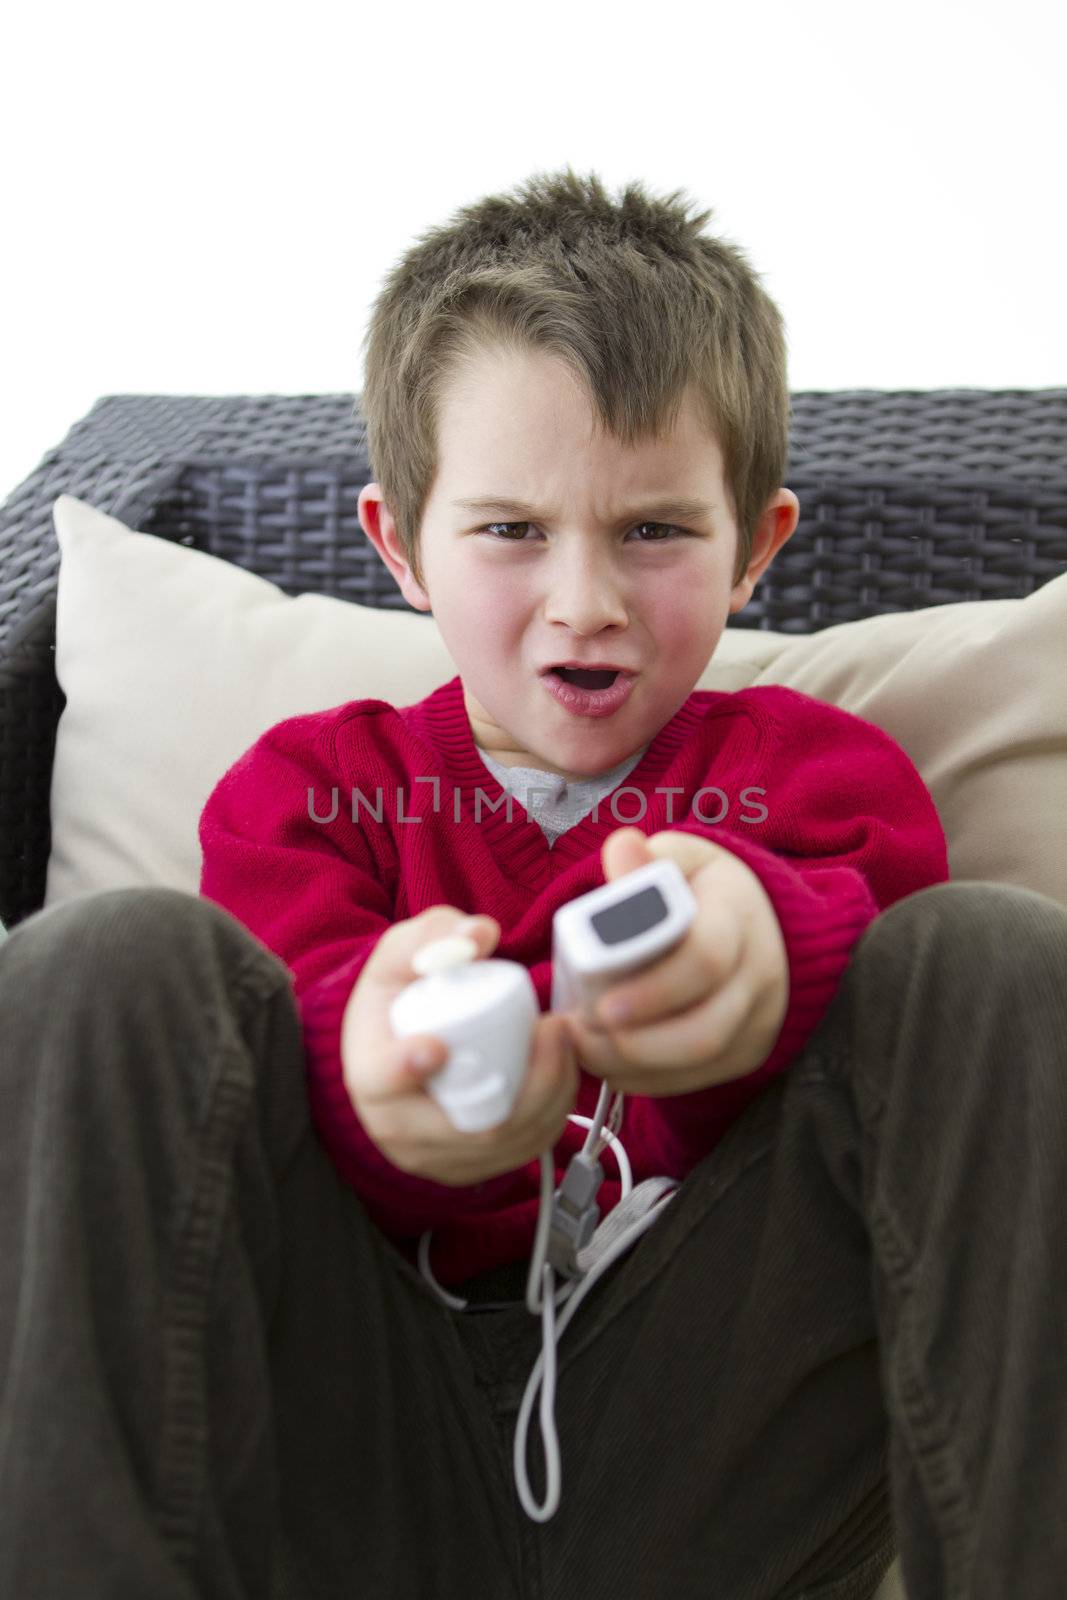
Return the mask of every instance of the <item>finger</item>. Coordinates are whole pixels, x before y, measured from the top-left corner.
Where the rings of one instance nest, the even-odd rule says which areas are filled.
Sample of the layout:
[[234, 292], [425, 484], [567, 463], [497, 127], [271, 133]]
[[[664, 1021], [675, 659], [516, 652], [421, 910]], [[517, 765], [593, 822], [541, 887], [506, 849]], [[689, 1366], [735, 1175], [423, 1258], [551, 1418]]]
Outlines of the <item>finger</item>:
[[[673, 1081], [672, 1092], [677, 1094], [706, 1081], [708, 1061], [723, 1057], [724, 1076], [730, 1064], [729, 1053], [732, 1043], [744, 1030], [758, 1000], [746, 973], [742, 971], [711, 998], [663, 1022], [632, 1029], [617, 1030], [610, 1035], [617, 1061], [630, 1062], [648, 1084], [655, 1082], [657, 1074], [670, 1075]], [[686, 1068], [694, 1071], [694, 1082], [687, 1083], [685, 1077]]]
[[443, 1139], [454, 1147], [457, 1140], [468, 1143], [474, 1152], [489, 1147], [498, 1159], [500, 1172], [516, 1168], [538, 1157], [543, 1150], [552, 1148], [562, 1133], [576, 1097], [578, 1070], [569, 1037], [558, 1018], [546, 1016], [534, 1039], [526, 1073], [508, 1116], [495, 1126], [474, 1131], [455, 1130], [442, 1111], [429, 1093], [418, 1098], [431, 1102], [435, 1116], [424, 1110], [421, 1119], [406, 1121], [406, 1126], [425, 1143]]
[[398, 1042], [384, 1056], [385, 1065], [377, 1085], [363, 1095], [361, 1103], [374, 1110], [380, 1130], [395, 1147], [401, 1134], [409, 1163], [414, 1167], [422, 1153], [467, 1142], [475, 1148], [500, 1138], [500, 1127], [475, 1131], [457, 1129], [444, 1109], [430, 1092], [428, 1086], [436, 1072], [448, 1062], [449, 1051], [444, 1042], [424, 1036], [436, 1060], [436, 1067], [417, 1068], [408, 1052], [422, 1042], [423, 1035]]
[[618, 1058], [609, 1032], [592, 1029], [581, 1015], [576, 1013], [565, 1013], [564, 1016], [573, 1045], [578, 1064], [593, 1076], [610, 1084], [609, 1073]]
[[556, 1036], [557, 1069], [556, 1078], [557, 1093], [552, 1102], [550, 1117], [549, 1142], [555, 1144], [566, 1130], [570, 1114], [575, 1112], [581, 1079], [581, 1070], [573, 1038], [564, 1018], [559, 1018]]
[[[593, 1020], [612, 1030], [637, 1027], [681, 1013], [722, 989], [738, 969], [743, 953], [743, 930], [730, 906], [711, 903], [701, 905], [699, 918], [678, 945], [645, 969], [615, 983], [598, 998], [593, 1010]], [[611, 1016], [611, 1010], [622, 1004], [626, 1009], [626, 1016]]]
[[445, 937], [459, 935], [470, 938], [476, 947], [478, 958], [484, 956], [495, 944], [501, 928], [494, 918], [480, 914], [468, 915], [449, 905], [438, 905], [427, 909], [417, 917], [405, 919], [389, 928], [377, 942], [363, 969], [369, 987], [392, 994], [398, 984], [410, 982], [415, 974], [411, 959], [425, 945]]
[[648, 851], [653, 859], [669, 859], [675, 862], [689, 881], [696, 873], [711, 864], [723, 859], [730, 860], [734, 859], [732, 852], [708, 839], [682, 830], [663, 830], [647, 838]]
[[493, 918], [485, 914], [477, 914], [467, 915], [461, 914], [449, 930], [450, 934], [471, 938], [478, 945], [479, 956], [483, 956], [495, 946], [500, 934], [500, 924]]
[[453, 1141], [458, 1137], [481, 1143], [499, 1144], [503, 1150], [529, 1144], [531, 1133], [559, 1121], [561, 1101], [566, 1098], [569, 1082], [576, 1089], [578, 1071], [571, 1044], [560, 1020], [550, 1016], [537, 1034], [529, 1065], [507, 1119], [491, 1128], [474, 1131], [457, 1131], [426, 1085], [447, 1063], [451, 1052], [447, 1042], [430, 1034], [414, 1035], [395, 1042], [385, 1054], [385, 1067], [378, 1083], [363, 1091], [362, 1099], [379, 1107], [415, 1096], [422, 1104], [421, 1111], [405, 1106], [405, 1128], [412, 1139], [429, 1141], [443, 1136]]
[[546, 1115], [554, 1115], [561, 1099], [572, 1086], [576, 1088], [578, 1071], [571, 1039], [562, 1016], [546, 1012], [535, 1024], [527, 1072], [512, 1109], [511, 1120], [518, 1125], [544, 1122]]
[[365, 1065], [359, 1075], [359, 1098], [362, 1103], [379, 1106], [410, 1095], [424, 1086], [426, 1081], [443, 1068], [449, 1057], [449, 1047], [440, 1039], [428, 1033], [391, 1039], [372, 1059], [377, 1061], [377, 1070], [368, 1073]]
[[471, 959], [482, 959], [491, 954], [501, 930], [495, 919], [484, 916], [469, 919], [452, 907], [433, 907], [418, 917], [396, 924], [381, 937], [364, 966], [357, 982], [359, 1011], [371, 1035], [371, 1047], [383, 1051], [394, 1036], [389, 1019], [389, 1010], [394, 999], [419, 977], [413, 961], [420, 949], [443, 938], [459, 936], [468, 939], [473, 953]]
[[641, 830], [630, 824], [615, 830], [605, 841], [601, 850], [602, 866], [606, 882], [611, 882], [645, 865], [652, 858], [649, 851], [649, 841]]

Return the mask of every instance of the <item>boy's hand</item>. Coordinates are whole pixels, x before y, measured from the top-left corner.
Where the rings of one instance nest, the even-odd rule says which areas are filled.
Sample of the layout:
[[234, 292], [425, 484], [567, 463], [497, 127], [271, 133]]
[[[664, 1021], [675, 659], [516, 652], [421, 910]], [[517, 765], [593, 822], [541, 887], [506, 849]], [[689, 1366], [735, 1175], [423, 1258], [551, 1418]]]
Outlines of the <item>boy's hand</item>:
[[[351, 992], [344, 1011], [340, 1040], [344, 1081], [351, 1103], [370, 1139], [397, 1168], [454, 1187], [473, 1185], [524, 1166], [560, 1140], [578, 1095], [579, 1072], [565, 1017], [539, 1014], [532, 1030], [526, 1075], [508, 1118], [496, 1127], [475, 1132], [458, 1131], [424, 1086], [426, 1080], [446, 1065], [449, 1045], [431, 1032], [397, 1039], [389, 1022], [389, 1004], [416, 976], [411, 959], [420, 946], [452, 933], [469, 920], [458, 908], [441, 904], [392, 925], [378, 941]], [[469, 931], [480, 959], [490, 956], [500, 936], [500, 925], [490, 916], [479, 916]], [[420, 1069], [412, 1060], [419, 1044], [428, 1047], [430, 1066]]]
[[[656, 858], [670, 857], [682, 869], [697, 902], [698, 912], [684, 938], [668, 954], [619, 982], [599, 997], [594, 1011], [607, 1031], [591, 1026], [576, 1009], [565, 1013], [581, 1064], [617, 1092], [665, 1098], [735, 1079], [755, 1070], [769, 1055], [785, 1018], [789, 995], [788, 959], [782, 932], [772, 904], [756, 874], [726, 848], [684, 832], [667, 830], [648, 837], [635, 827], [623, 827], [606, 839], [602, 851], [605, 880], [610, 882]], [[608, 1002], [619, 999], [628, 1001], [631, 1014], [618, 1024], [607, 1018]]]

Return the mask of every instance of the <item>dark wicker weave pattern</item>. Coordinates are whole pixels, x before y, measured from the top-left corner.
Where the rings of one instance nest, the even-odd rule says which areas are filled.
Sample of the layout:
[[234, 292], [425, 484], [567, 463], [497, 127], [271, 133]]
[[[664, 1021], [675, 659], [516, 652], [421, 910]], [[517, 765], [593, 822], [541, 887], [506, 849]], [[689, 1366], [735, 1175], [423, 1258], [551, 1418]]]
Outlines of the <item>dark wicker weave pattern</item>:
[[[103, 397], [0, 508], [0, 915], [10, 927], [43, 904], [50, 840], [49, 795], [56, 726], [64, 701], [54, 674], [55, 596], [58, 560], [51, 507], [62, 492], [76, 495], [133, 527], [213, 553], [268, 578], [289, 594], [314, 590], [375, 607], [410, 610], [359, 525], [355, 503], [370, 472], [357, 396], [330, 394], [302, 396], [223, 396], [124, 395]], [[801, 524], [732, 626], [805, 633], [866, 616], [964, 600], [1023, 597], [1067, 567], [1067, 389], [998, 392], [980, 390], [807, 392], [794, 394], [788, 484], [801, 501]]]

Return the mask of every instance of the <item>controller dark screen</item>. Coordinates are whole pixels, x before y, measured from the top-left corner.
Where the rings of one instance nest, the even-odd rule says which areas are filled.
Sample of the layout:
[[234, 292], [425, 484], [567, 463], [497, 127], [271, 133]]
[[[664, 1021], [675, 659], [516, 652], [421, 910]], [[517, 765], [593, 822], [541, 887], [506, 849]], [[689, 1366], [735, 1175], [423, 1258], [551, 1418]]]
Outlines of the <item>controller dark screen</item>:
[[604, 945], [616, 945], [640, 934], [664, 920], [669, 909], [661, 891], [654, 886], [650, 886], [590, 916], [590, 924]]

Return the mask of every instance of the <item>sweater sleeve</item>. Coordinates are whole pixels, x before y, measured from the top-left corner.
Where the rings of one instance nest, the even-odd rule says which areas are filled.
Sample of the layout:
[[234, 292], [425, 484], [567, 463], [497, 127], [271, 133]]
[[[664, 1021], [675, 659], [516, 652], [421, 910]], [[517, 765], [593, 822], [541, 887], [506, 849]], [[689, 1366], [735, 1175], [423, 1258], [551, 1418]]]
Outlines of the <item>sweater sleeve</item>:
[[768, 1080], [785, 1069], [807, 1043], [827, 1011], [856, 944], [868, 925], [891, 903], [949, 877], [945, 837], [935, 805], [917, 769], [899, 745], [878, 726], [807, 696], [807, 714], [780, 716], [774, 770], [783, 777], [760, 802], [767, 807], [773, 848], [761, 843], [741, 824], [728, 831], [691, 813], [676, 826], [732, 851], [759, 877], [779, 919], [787, 954], [790, 981], [787, 1011], [777, 1038], [764, 1062], [743, 1078], [669, 1098], [636, 1097], [627, 1122], [642, 1132], [665, 1165], [660, 1170], [680, 1176], [705, 1154]]
[[320, 1139], [345, 1181], [362, 1197], [372, 1217], [388, 1235], [413, 1233], [468, 1212], [490, 1209], [512, 1180], [506, 1175], [469, 1188], [448, 1186], [398, 1169], [369, 1137], [355, 1111], [343, 1079], [339, 1037], [345, 1004], [378, 939], [393, 924], [397, 890], [384, 859], [373, 852], [361, 827], [352, 824], [341, 802], [336, 819], [323, 821], [337, 787], [337, 764], [325, 757], [320, 719], [301, 717], [270, 728], [220, 779], [202, 811], [199, 827], [202, 860], [200, 893], [229, 911], [290, 968], [302, 1027], [310, 1113]]

